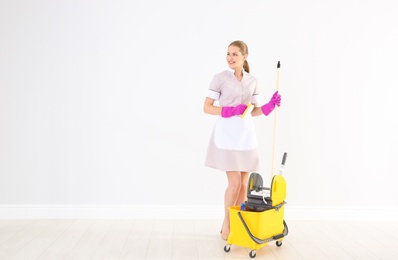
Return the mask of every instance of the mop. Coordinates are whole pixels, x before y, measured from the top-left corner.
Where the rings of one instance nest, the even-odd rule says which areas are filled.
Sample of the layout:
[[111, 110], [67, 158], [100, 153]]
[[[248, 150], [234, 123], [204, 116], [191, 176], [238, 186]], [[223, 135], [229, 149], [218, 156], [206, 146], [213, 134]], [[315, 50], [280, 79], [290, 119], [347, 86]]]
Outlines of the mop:
[[[276, 138], [277, 119], [278, 106], [276, 106], [274, 110], [274, 119], [273, 134], [273, 138], [272, 153], [272, 157], [271, 166], [272, 164], [271, 171], [271, 176], [273, 176], [275, 172], [274, 169], [275, 154]], [[280, 61], [278, 61], [277, 66], [277, 74], [276, 87], [276, 91], [279, 91], [279, 87], [280, 69]], [[282, 168], [283, 170], [284, 162], [284, 161], [282, 161]]]
[[[286, 182], [282, 175], [283, 170], [287, 155], [285, 152], [282, 159], [282, 164], [279, 170], [279, 174], [274, 174], [274, 158], [276, 138], [276, 121], [277, 115], [275, 110], [274, 123], [274, 134], [272, 150], [272, 179], [270, 188], [263, 187], [263, 180], [260, 174], [253, 172], [249, 178], [247, 190], [247, 202], [240, 205], [229, 207], [231, 228], [227, 243], [224, 248], [224, 252], [229, 252], [232, 245], [242, 246], [251, 249], [249, 254], [250, 258], [255, 258], [257, 250], [263, 247], [269, 242], [274, 241], [278, 247], [282, 246], [282, 241], [288, 233], [288, 228], [284, 218], [284, 209], [286, 194]], [[277, 92], [279, 88], [279, 75], [280, 63], [278, 60], [277, 69]]]
[[[269, 204], [268, 198], [270, 197], [270, 188], [263, 187], [263, 181], [261, 175], [257, 173], [251, 173], [248, 183], [247, 194], [248, 198], [253, 197], [249, 195], [261, 196], [264, 204]], [[273, 178], [275, 174], [275, 168], [274, 164], [275, 160], [276, 135], [277, 127], [277, 118], [278, 106], [276, 106], [274, 110], [273, 136], [272, 152], [271, 167], [271, 182]], [[277, 68], [276, 91], [279, 91], [280, 73], [280, 61], [277, 62]], [[283, 156], [281, 165], [279, 169], [279, 175], [282, 174], [287, 157], [286, 151]]]

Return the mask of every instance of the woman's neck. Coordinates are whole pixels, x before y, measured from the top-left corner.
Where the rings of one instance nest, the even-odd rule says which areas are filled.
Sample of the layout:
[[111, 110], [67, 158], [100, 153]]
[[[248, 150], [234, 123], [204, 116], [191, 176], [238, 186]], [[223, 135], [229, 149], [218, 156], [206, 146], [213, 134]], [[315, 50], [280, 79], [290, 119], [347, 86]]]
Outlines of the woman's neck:
[[239, 70], [235, 70], [234, 74], [237, 79], [237, 80], [241, 81], [243, 77], [243, 70], [241, 69], [237, 69]]

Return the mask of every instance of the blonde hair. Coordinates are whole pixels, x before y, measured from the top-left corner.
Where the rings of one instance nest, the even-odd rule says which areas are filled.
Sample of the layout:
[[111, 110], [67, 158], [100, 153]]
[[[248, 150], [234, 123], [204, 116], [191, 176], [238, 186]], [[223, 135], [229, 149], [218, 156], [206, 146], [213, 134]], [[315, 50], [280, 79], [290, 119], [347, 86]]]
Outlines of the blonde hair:
[[[248, 54], [248, 48], [246, 44], [242, 41], [238, 40], [236, 41], [232, 41], [234, 42], [230, 43], [228, 47], [233, 46], [235, 46], [239, 48], [242, 55], [244, 55]], [[250, 73], [250, 68], [248, 63], [247, 60], [245, 60], [243, 65], [243, 69], [248, 73]]]

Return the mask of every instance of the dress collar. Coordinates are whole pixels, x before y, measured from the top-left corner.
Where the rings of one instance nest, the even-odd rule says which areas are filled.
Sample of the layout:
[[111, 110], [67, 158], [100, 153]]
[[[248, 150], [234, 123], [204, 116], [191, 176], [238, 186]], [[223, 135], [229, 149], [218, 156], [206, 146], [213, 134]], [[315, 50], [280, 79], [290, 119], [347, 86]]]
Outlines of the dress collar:
[[228, 71], [232, 73], [236, 72], [235, 71], [229, 67], [228, 66], [227, 71]]
[[[227, 70], [228, 71], [235, 77], [234, 72], [235, 74], [235, 70], [228, 67]], [[244, 78], [247, 73], [243, 68], [242, 71], [242, 80]]]

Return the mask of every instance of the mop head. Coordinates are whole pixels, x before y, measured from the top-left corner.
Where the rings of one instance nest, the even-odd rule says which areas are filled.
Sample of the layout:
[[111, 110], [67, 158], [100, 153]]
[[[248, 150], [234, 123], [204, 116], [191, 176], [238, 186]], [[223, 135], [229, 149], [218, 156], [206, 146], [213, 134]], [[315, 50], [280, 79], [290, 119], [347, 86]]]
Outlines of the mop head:
[[254, 107], [250, 102], [248, 105], [247, 103], [247, 107], [242, 115], [240, 116], [242, 120], [246, 115], [247, 114], [249, 114], [253, 111]]

